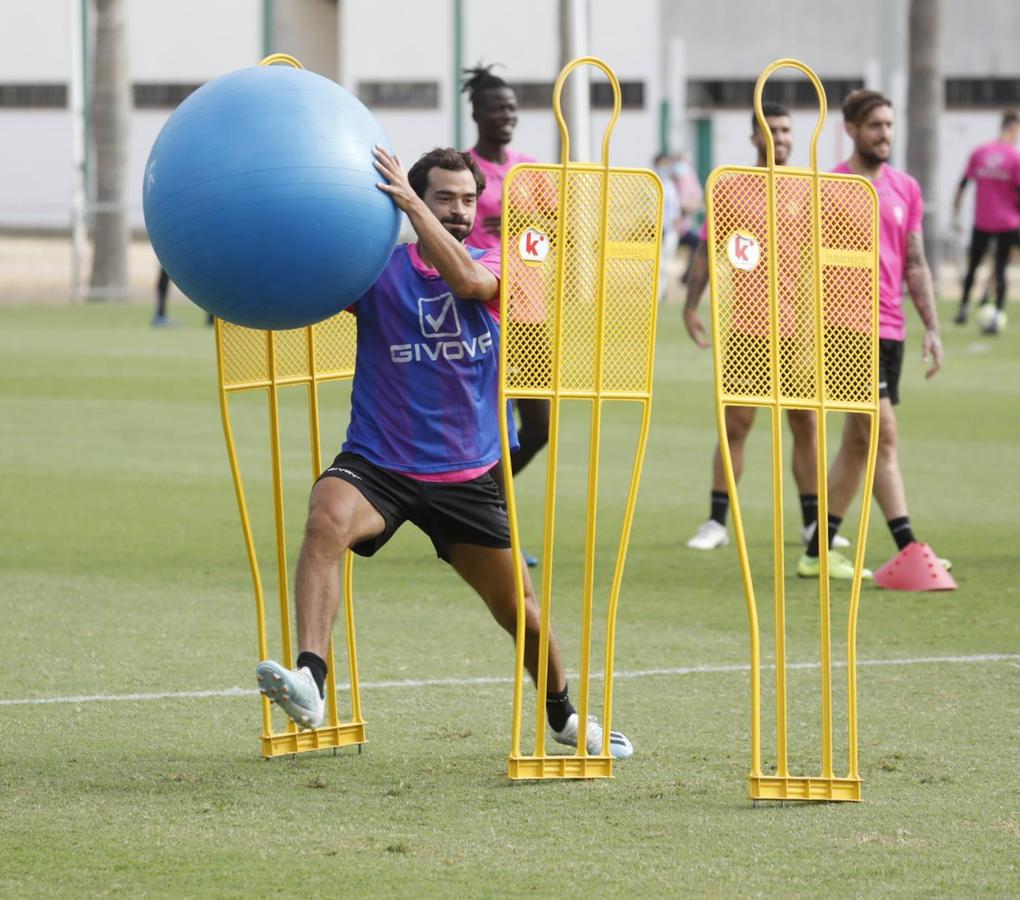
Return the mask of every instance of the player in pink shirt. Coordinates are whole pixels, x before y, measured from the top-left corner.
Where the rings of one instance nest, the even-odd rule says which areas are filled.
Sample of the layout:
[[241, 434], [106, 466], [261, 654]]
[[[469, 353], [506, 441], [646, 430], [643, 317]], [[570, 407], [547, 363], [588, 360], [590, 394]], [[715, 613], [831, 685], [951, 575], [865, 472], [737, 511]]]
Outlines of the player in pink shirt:
[[[477, 126], [477, 139], [475, 145], [467, 151], [485, 176], [487, 186], [478, 198], [474, 225], [466, 240], [469, 245], [484, 249], [501, 247], [502, 200], [503, 182], [510, 169], [518, 163], [536, 162], [535, 158], [512, 150], [509, 146], [518, 120], [516, 95], [508, 83], [492, 72], [492, 66], [479, 66], [466, 70], [462, 90], [468, 94], [472, 107], [472, 116]], [[549, 401], [542, 399], [517, 399], [515, 403], [520, 421], [518, 432], [519, 448], [511, 453], [511, 469], [516, 476], [548, 442], [550, 411]], [[503, 490], [502, 469], [497, 466], [492, 473]], [[538, 558], [526, 553], [525, 558], [529, 566], [537, 566]], [[544, 319], [544, 310], [536, 314]], [[544, 329], [539, 318], [537, 325]]]
[[[817, 529], [817, 471], [815, 414], [811, 411], [789, 409], [786, 416], [793, 437], [792, 468], [798, 490], [803, 519], [802, 537], [807, 544]], [[709, 517], [686, 543], [690, 549], [710, 550], [725, 546], [729, 541], [726, 523], [729, 507], [729, 498], [719, 445], [714, 452]], [[684, 321], [689, 336], [702, 350], [709, 346], [707, 330], [698, 313], [698, 306], [708, 280], [707, 224], [703, 224], [688, 276]], [[727, 438], [736, 481], [741, 479], [746, 441], [755, 420], [756, 407], [728, 406], [725, 411]], [[776, 103], [764, 103], [763, 112], [773, 137], [776, 165], [785, 165], [792, 148], [792, 128], [788, 109]], [[757, 152], [756, 166], [764, 167], [767, 161], [765, 141], [753, 112], [751, 141]], [[747, 333], [761, 330], [760, 324], [755, 328], [756, 311], [748, 311]], [[836, 537], [841, 547], [848, 543], [843, 537]], [[764, 207], [759, 213], [764, 225]]]
[[[976, 272], [993, 239], [996, 245], [994, 264], [997, 312], [1003, 313], [1006, 296], [1006, 267], [1013, 247], [1020, 243], [1020, 152], [1016, 146], [1020, 136], [1020, 114], [1011, 111], [1004, 114], [999, 138], [976, 148], [971, 155], [955, 196], [953, 206], [954, 222], [958, 221], [964, 191], [970, 179], [976, 182], [975, 208], [967, 270], [964, 278], [962, 300], [954, 322], [965, 325], [968, 317], [970, 298]], [[982, 327], [988, 333], [998, 333], [1001, 316], [997, 315]]]
[[[924, 253], [922, 229], [923, 203], [919, 186], [912, 177], [889, 166], [894, 121], [891, 102], [878, 92], [862, 89], [849, 94], [843, 104], [844, 126], [855, 147], [850, 159], [836, 167], [834, 172], [853, 173], [870, 179], [879, 196], [879, 391], [880, 401], [878, 452], [873, 493], [888, 523], [893, 538], [901, 551], [915, 541], [908, 513], [905, 490], [897, 456], [898, 437], [894, 407], [899, 401], [899, 383], [904, 352], [903, 282], [926, 329], [921, 346], [928, 379], [940, 371], [943, 355], [931, 275]], [[860, 485], [866, 469], [869, 440], [869, 418], [862, 414], [847, 414], [841, 443], [828, 475], [828, 500], [830, 545]], [[817, 533], [797, 568], [801, 577], [819, 577]], [[830, 553], [830, 576], [837, 578], [852, 578], [853, 564], [839, 553]]]

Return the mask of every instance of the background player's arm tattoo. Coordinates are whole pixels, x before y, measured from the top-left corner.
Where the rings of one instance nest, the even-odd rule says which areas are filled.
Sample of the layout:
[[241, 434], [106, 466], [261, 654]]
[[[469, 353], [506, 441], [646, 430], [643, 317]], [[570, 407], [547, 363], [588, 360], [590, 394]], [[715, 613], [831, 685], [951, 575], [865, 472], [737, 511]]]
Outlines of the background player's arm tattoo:
[[926, 329], [930, 331], [937, 331], [939, 327], [935, 304], [932, 276], [925, 255], [922, 232], [914, 231], [907, 234], [907, 243], [905, 277], [912, 300]]

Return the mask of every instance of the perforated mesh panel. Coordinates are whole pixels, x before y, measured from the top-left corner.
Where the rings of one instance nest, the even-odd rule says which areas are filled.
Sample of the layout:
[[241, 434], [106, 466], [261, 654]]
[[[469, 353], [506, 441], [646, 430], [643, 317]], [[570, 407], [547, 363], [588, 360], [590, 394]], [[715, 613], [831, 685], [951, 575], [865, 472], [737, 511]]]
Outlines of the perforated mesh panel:
[[321, 379], [349, 379], [353, 377], [356, 358], [357, 336], [357, 319], [353, 314], [341, 313], [313, 326], [315, 372]]
[[[816, 287], [813, 213], [813, 180], [811, 174], [775, 174], [775, 237], [770, 238], [768, 216], [768, 181], [765, 169], [725, 168], [714, 173], [706, 202], [713, 226], [709, 256], [718, 329], [717, 337], [723, 402], [769, 402], [792, 405], [815, 402], [876, 405], [878, 389], [874, 379], [877, 265], [874, 195], [861, 180], [835, 175], [819, 176], [819, 282]], [[821, 335], [818, 331], [815, 301], [818, 290], [822, 297]], [[816, 359], [820, 341], [823, 359], [820, 372]]]
[[221, 343], [220, 348], [223, 371], [223, 387], [231, 387], [242, 384], [261, 383], [270, 379], [268, 356], [268, 332], [240, 327], [226, 322], [220, 322]]
[[[564, 207], [558, 199], [563, 170], [555, 166], [524, 165], [513, 169], [505, 183], [503, 268], [507, 298], [507, 396], [551, 396], [557, 391], [587, 396], [605, 393], [647, 396], [651, 389], [651, 346], [654, 306], [657, 295], [657, 254], [661, 237], [661, 187], [652, 173], [610, 169], [605, 227], [604, 273], [600, 272], [604, 173], [599, 169], [567, 171]], [[558, 363], [560, 381], [555, 382], [557, 270], [562, 256], [562, 350]], [[599, 341], [598, 303], [601, 278], [603, 302], [601, 379], [597, 374], [597, 348]], [[565, 216], [563, 248], [557, 244], [561, 216]]]
[[[294, 383], [306, 383], [314, 379], [318, 381], [347, 379], [353, 376], [356, 351], [356, 318], [349, 313], [343, 312], [311, 327], [272, 332], [273, 348], [275, 357], [276, 379]], [[221, 322], [221, 355], [223, 370], [223, 386], [230, 391], [264, 387], [273, 380], [270, 352], [269, 332]], [[310, 339], [314, 364], [310, 364]]]

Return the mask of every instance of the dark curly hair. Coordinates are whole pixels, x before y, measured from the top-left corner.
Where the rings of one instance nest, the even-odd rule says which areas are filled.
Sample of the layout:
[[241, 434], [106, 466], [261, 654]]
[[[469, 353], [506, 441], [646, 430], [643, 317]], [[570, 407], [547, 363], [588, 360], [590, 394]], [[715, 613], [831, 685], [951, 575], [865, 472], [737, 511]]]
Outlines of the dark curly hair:
[[484, 65], [480, 62], [476, 67], [462, 69], [463, 78], [460, 92], [468, 94], [472, 107], [476, 107], [482, 94], [487, 90], [498, 88], [510, 88], [509, 84], [503, 79], [497, 75], [493, 74], [492, 69], [499, 64]]
[[470, 155], [452, 148], [435, 148], [422, 156], [409, 170], [407, 174], [410, 186], [420, 198], [424, 198], [428, 182], [428, 174], [434, 167], [452, 171], [468, 170], [472, 173], [477, 187], [477, 194], [481, 195], [484, 190], [486, 182], [484, 175]]

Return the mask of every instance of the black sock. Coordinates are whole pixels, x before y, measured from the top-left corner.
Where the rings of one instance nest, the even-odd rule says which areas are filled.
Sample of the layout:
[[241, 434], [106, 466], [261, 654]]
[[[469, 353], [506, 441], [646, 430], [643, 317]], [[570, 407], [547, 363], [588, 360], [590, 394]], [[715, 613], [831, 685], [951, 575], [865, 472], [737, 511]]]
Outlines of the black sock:
[[[828, 545], [831, 547], [834, 538], [843, 520], [841, 517], [830, 514], [828, 516]], [[816, 529], [806, 552], [808, 556], [815, 557], [819, 556], [819, 538], [818, 529]]]
[[711, 495], [710, 519], [715, 521], [721, 525], [725, 526], [726, 522], [729, 504], [728, 492], [724, 491], [718, 491], [712, 490]]
[[902, 550], [908, 545], [916, 541], [908, 516], [904, 516], [897, 518], [888, 520], [887, 524], [897, 545], [898, 549]]
[[309, 668], [318, 688], [321, 697], [325, 696], [324, 684], [328, 669], [326, 662], [319, 656], [308, 651], [302, 651], [297, 658], [296, 665], [298, 669], [305, 667]]
[[569, 698], [566, 686], [562, 692], [547, 691], [546, 700], [547, 720], [551, 728], [557, 732], [562, 731], [569, 718], [576, 711]]
[[818, 499], [817, 494], [800, 494], [799, 496], [804, 527], [806, 527], [817, 522], [818, 510]]

